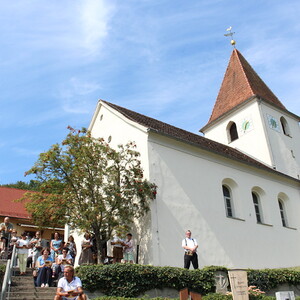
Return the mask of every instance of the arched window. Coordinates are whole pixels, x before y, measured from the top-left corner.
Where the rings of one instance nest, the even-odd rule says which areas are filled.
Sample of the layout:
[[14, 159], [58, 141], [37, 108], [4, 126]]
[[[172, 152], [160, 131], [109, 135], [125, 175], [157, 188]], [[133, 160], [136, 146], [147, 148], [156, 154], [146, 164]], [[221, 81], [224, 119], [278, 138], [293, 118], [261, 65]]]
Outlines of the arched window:
[[222, 184], [223, 193], [225, 204], [226, 213], [227, 217], [234, 217], [233, 208], [232, 200], [231, 195], [230, 189], [227, 186], [223, 185]]
[[278, 199], [278, 201], [280, 213], [282, 224], [283, 227], [287, 227], [287, 222], [285, 209], [284, 205], [284, 201], [280, 199]]
[[257, 223], [263, 223], [262, 212], [261, 208], [260, 199], [258, 195], [259, 194], [257, 194], [253, 192], [252, 193], [252, 197], [255, 211]]
[[230, 122], [227, 127], [227, 130], [229, 142], [233, 142], [233, 141], [238, 139], [238, 135], [236, 123], [232, 122]]
[[286, 136], [291, 136], [289, 127], [287, 122], [285, 118], [283, 117], [281, 117], [280, 120], [283, 132]]

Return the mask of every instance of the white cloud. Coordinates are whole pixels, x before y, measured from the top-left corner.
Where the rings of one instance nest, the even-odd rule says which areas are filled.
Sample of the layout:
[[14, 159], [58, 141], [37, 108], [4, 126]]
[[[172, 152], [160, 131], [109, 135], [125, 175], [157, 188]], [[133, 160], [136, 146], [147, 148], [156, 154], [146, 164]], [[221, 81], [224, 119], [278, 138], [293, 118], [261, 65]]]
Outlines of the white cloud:
[[81, 34], [82, 32], [81, 41], [81, 45], [87, 50], [89, 54], [94, 54], [98, 52], [103, 46], [103, 40], [107, 37], [108, 33], [109, 25], [108, 26], [109, 21], [113, 15], [115, 8], [112, 4], [112, 2], [101, 0], [91, 0], [87, 1], [83, 0], [79, 8], [81, 27]]
[[[76, 2], [68, 0], [64, 1], [32, 1], [20, 1], [13, 8], [9, 5], [1, 4], [0, 20], [2, 25], [0, 29], [0, 36], [3, 42], [2, 48], [0, 52], [7, 54], [10, 64], [15, 63], [23, 63], [29, 59], [35, 59], [41, 57], [46, 61], [50, 59], [60, 61], [64, 58], [65, 62], [89, 56], [93, 57], [98, 54], [103, 47], [104, 43], [109, 31], [109, 23], [113, 15], [115, 9], [111, 1], [101, 0], [80, 0]], [[10, 40], [14, 40], [16, 44], [12, 44]], [[5, 60], [2, 60], [1, 64], [5, 64]], [[16, 53], [12, 57], [10, 53]]]

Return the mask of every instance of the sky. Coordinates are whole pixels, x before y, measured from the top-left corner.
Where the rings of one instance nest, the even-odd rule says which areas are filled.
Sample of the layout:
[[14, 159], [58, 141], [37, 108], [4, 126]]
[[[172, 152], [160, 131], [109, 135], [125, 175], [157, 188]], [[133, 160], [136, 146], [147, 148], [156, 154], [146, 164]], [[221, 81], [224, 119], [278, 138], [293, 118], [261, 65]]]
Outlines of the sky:
[[300, 54], [300, 0], [281, 1], [277, 0], [188, 0], [62, 0], [1, 0], [0, 8], [0, 184], [28, 181], [35, 178], [23, 174], [32, 167], [38, 158], [39, 153], [47, 151], [53, 144], [61, 142], [68, 132], [67, 125], [77, 128], [88, 127], [99, 98], [195, 133], [207, 123], [219, 90], [233, 48], [228, 37], [223, 36], [231, 25], [237, 48], [289, 111], [300, 116]]

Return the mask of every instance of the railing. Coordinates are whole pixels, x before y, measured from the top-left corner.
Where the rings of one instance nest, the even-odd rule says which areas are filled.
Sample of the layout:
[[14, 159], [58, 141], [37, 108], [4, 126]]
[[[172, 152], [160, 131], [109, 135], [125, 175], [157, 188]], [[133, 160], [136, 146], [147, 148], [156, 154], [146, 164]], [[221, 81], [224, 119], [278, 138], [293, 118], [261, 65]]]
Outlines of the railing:
[[11, 278], [13, 271], [14, 263], [16, 259], [16, 254], [17, 254], [16, 250], [16, 246], [14, 245], [11, 258], [7, 261], [5, 274], [3, 280], [2, 288], [0, 296], [0, 300], [5, 300], [7, 292], [10, 288], [11, 284]]

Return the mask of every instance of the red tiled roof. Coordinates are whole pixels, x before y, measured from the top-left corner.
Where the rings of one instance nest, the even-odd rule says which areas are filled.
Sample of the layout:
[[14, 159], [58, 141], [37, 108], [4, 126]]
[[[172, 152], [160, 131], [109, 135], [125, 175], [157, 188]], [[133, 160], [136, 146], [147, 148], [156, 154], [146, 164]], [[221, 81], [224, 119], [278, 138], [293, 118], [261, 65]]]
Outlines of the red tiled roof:
[[285, 106], [280, 101], [268, 87], [258, 75], [238, 50], [234, 49], [230, 58], [228, 66], [211, 115], [208, 124], [218, 118], [238, 105], [244, 102], [250, 98], [256, 96], [282, 109], [286, 110]]
[[281, 173], [262, 163], [233, 148], [220, 143], [214, 141], [204, 137], [181, 129], [160, 121], [127, 109], [103, 100], [100, 101], [106, 104], [117, 111], [127, 118], [159, 134], [164, 135], [169, 137], [195, 146], [210, 152], [215, 153], [236, 161], [262, 169], [266, 171], [276, 173], [290, 178], [296, 181], [296, 179]]
[[20, 198], [28, 191], [14, 188], [2, 187], [0, 187], [0, 215], [6, 217], [6, 216], [19, 218], [30, 219], [30, 216], [26, 210], [23, 202], [15, 202], [13, 201]]

